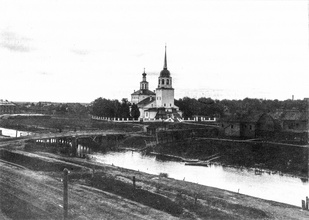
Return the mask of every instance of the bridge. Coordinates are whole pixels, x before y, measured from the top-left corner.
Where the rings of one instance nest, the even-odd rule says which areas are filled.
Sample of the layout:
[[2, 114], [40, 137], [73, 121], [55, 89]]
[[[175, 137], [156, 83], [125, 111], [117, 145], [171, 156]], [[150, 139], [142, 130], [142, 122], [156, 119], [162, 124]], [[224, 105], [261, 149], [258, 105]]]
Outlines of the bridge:
[[81, 157], [85, 157], [85, 154], [90, 153], [90, 147], [79, 145], [82, 141], [84, 144], [86, 140], [90, 140], [95, 143], [99, 144], [103, 142], [103, 140], [108, 141], [112, 141], [117, 142], [122, 139], [126, 136], [130, 134], [130, 132], [103, 131], [78, 131], [76, 132], [50, 133], [36, 134], [30, 136], [22, 137], [26, 139], [26, 143], [35, 144], [44, 144], [45, 147], [48, 144], [52, 144], [58, 146], [56, 147], [66, 146], [70, 147], [72, 154], [78, 153], [76, 149], [80, 148], [79, 151]]
[[37, 133], [33, 135], [30, 135], [25, 138], [28, 140], [47, 140], [51, 139], [68, 138], [74, 137], [77, 138], [81, 138], [93, 136], [97, 137], [98, 136], [109, 136], [126, 135], [130, 134], [130, 132], [126, 132], [106, 131], [78, 131], [74, 132], [72, 131], [68, 131], [70, 132], [52, 133]]

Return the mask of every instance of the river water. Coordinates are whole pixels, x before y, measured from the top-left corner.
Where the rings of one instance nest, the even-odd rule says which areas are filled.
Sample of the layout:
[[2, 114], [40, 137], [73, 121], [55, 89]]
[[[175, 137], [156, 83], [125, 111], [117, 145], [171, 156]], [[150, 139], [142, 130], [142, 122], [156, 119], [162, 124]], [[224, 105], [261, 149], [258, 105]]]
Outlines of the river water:
[[[157, 160], [155, 156], [143, 155], [138, 152], [124, 151], [126, 152], [109, 152], [104, 154], [95, 152], [91, 153], [94, 159], [99, 163], [112, 164], [116, 166], [134, 170], [138, 170], [144, 172], [157, 175], [161, 173], [167, 173], [168, 177], [180, 180], [183, 180], [208, 186], [214, 187], [252, 196], [265, 199], [289, 204], [301, 207], [301, 200], [305, 199], [309, 194], [309, 181], [303, 181], [299, 178], [285, 175], [263, 173], [260, 175], [256, 175], [254, 170], [243, 169], [239, 169], [217, 165], [213, 165], [208, 167], [186, 166], [184, 162], [167, 161]], [[18, 137], [31, 134], [30, 132], [20, 131], [0, 127], [3, 136]], [[80, 144], [77, 150], [81, 154], [81, 147]], [[87, 147], [85, 153], [90, 153], [90, 151]]]
[[125, 151], [127, 152], [109, 152], [105, 154], [99, 153], [93, 153], [92, 155], [95, 160], [100, 163], [113, 164], [113, 165], [129, 169], [142, 171], [151, 174], [167, 173], [170, 178], [178, 179], [227, 190], [244, 194], [256, 197], [285, 203], [297, 206], [301, 206], [301, 200], [305, 199], [309, 194], [309, 183], [304, 181], [299, 178], [284, 175], [263, 173], [260, 175], [255, 175], [254, 170], [230, 168], [217, 165], [213, 165], [208, 167], [186, 166], [184, 162], [165, 161], [157, 160], [155, 156], [145, 156], [138, 152]]

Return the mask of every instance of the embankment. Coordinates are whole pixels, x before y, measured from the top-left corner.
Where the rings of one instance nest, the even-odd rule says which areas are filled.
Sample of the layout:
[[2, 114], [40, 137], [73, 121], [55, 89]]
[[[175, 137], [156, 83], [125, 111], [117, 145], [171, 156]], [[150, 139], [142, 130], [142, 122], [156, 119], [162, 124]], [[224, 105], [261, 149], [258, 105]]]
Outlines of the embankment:
[[[63, 167], [72, 166], [69, 176], [70, 191], [69, 212], [70, 219], [105, 219], [109, 216], [119, 216], [111, 219], [119, 219], [121, 213], [123, 219], [127, 212], [127, 217], [133, 220], [132, 213], [139, 213], [134, 219], [171, 219], [175, 217], [179, 219], [287, 219], [295, 218], [300, 219], [305, 219], [309, 216], [309, 212], [300, 210], [299, 207], [268, 201], [214, 188], [158, 176], [120, 168], [108, 165], [100, 165], [93, 161], [77, 158], [70, 158], [48, 153], [30, 153], [19, 151], [11, 151], [5, 150], [1, 153], [2, 159], [8, 159], [31, 169], [35, 168], [38, 174], [27, 175], [27, 181], [32, 183], [29, 186], [38, 185], [31, 195], [27, 184], [20, 184], [18, 189], [11, 185], [6, 184], [6, 178], [2, 178], [0, 183], [10, 190], [12, 194], [3, 193], [2, 201], [8, 201], [15, 202], [16, 198], [11, 196], [17, 190], [21, 196], [26, 190], [32, 200], [22, 200], [27, 206], [31, 205], [41, 209], [48, 207], [50, 217], [56, 211], [58, 218], [61, 210], [53, 198], [55, 193], [62, 195], [59, 181], [62, 177], [62, 171], [60, 171]], [[20, 178], [16, 175], [10, 175], [10, 167], [1, 167], [1, 172], [14, 183], [26, 178]], [[18, 217], [22, 217], [23, 213], [19, 212], [17, 207], [1, 207], [5, 214], [18, 213]], [[28, 212], [23, 216], [29, 216], [33, 219], [38, 219], [39, 212], [22, 211]], [[44, 203], [37, 203], [35, 197], [44, 195]], [[45, 166], [51, 166], [56, 163], [55, 169], [46, 170]], [[133, 175], [135, 179], [135, 189], [132, 183]], [[110, 202], [102, 204], [105, 200], [110, 200]], [[34, 168], [32, 164], [38, 164]], [[30, 181], [32, 176], [36, 178]], [[35, 183], [40, 181], [40, 185]], [[26, 163], [19, 161], [28, 161]]]

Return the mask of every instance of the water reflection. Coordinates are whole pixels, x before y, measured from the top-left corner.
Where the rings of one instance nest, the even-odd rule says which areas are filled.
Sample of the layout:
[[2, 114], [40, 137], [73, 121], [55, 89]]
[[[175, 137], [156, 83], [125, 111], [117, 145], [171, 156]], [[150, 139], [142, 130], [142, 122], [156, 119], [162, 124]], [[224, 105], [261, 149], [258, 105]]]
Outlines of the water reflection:
[[111, 164], [121, 167], [140, 171], [153, 174], [167, 173], [169, 177], [180, 180], [184, 180], [205, 185], [228, 190], [265, 199], [272, 200], [289, 204], [300, 206], [301, 200], [308, 196], [309, 190], [308, 180], [282, 175], [269, 173], [263, 173], [260, 175], [255, 175], [254, 169], [239, 169], [228, 167], [223, 167], [218, 165], [214, 165], [207, 167], [185, 166], [183, 162], [167, 161], [156, 160], [156, 156], [146, 156], [136, 152], [129, 152], [110, 152], [106, 154], [97, 153], [92, 155], [96, 160], [97, 162]]
[[87, 155], [92, 153], [91, 149], [92, 148], [88, 147], [78, 144], [78, 146], [76, 152], [78, 157], [80, 157], [85, 158]]

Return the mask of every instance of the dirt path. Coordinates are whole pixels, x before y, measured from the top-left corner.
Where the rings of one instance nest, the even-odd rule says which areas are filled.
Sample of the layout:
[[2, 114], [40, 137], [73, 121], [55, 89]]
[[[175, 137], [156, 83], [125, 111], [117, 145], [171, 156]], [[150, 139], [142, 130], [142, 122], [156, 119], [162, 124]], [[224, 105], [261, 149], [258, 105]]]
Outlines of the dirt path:
[[[2, 215], [9, 219], [62, 219], [63, 214], [62, 203], [62, 191], [63, 187], [62, 182], [56, 180], [50, 177], [7, 163], [0, 161], [0, 187], [1, 207]], [[175, 218], [166, 213], [155, 210], [145, 206], [109, 193], [76, 184], [69, 186], [69, 215], [71, 219], [173, 219]]]

